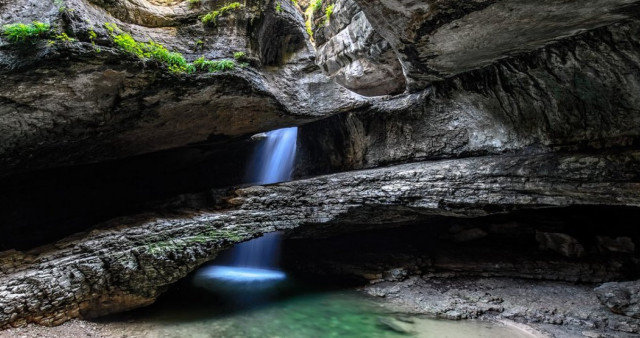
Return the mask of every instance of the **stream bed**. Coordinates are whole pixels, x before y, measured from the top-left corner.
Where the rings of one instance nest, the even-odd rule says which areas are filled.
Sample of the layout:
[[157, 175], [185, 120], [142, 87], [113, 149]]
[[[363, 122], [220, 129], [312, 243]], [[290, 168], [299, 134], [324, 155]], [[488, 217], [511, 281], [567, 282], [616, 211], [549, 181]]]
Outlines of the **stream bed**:
[[479, 321], [461, 321], [439, 320], [413, 315], [392, 312], [382, 299], [374, 298], [353, 290], [333, 290], [300, 293], [266, 301], [259, 305], [249, 306], [223, 302], [207, 306], [199, 302], [190, 307], [173, 301], [159, 303], [149, 308], [101, 320], [100, 323], [109, 331], [126, 333], [128, 337], [184, 337], [205, 338], [212, 337], [341, 337], [427, 337], [452, 338], [456, 337], [505, 338], [527, 338], [535, 336], [521, 330], [498, 323]]

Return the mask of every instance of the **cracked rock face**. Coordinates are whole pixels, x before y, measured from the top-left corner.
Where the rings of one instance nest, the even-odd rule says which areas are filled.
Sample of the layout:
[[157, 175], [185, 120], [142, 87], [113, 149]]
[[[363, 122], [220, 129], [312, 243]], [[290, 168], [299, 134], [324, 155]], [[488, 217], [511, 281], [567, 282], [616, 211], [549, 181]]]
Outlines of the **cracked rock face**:
[[[63, 9], [50, 2], [9, 0], [0, 3], [1, 22], [47, 21], [76, 40], [17, 45], [0, 41], [0, 178], [20, 172], [28, 180], [30, 170], [106, 161], [188, 145], [225, 147], [226, 141], [281, 127], [308, 123], [338, 113], [343, 114], [301, 126], [298, 175], [332, 174], [291, 182], [197, 194], [200, 208], [176, 214], [149, 213], [110, 221], [47, 246], [25, 251], [8, 250], [0, 253], [0, 328], [31, 323], [56, 325], [72, 318], [90, 318], [151, 304], [165, 289], [228, 247], [270, 231], [295, 229], [296, 236], [311, 238], [363, 229], [414, 224], [430, 225], [435, 218], [474, 219], [520, 211], [579, 206], [640, 210], [640, 29], [637, 0], [578, 1], [434, 0], [325, 1], [312, 25], [317, 51], [309, 41], [299, 6], [288, 1], [250, 0], [243, 9], [219, 17], [215, 25], [203, 26], [198, 18], [222, 5], [217, 1], [202, 1], [198, 6], [177, 0], [67, 0]], [[421, 271], [391, 266], [378, 277], [397, 284], [368, 289], [381, 295], [393, 294], [400, 283], [415, 281], [422, 290], [436, 289], [428, 279], [452, 276], [495, 276], [589, 282], [637, 276], [637, 235], [628, 233], [597, 233], [586, 242], [577, 235], [542, 226], [521, 228], [536, 249], [558, 257], [554, 270], [541, 268], [529, 255], [526, 266], [471, 257], [428, 262]], [[531, 313], [506, 303], [518, 295], [510, 285], [498, 296], [448, 289], [436, 312], [455, 318], [469, 318], [494, 311], [504, 318], [581, 323], [638, 333], [636, 284], [605, 284], [595, 292], [606, 307], [628, 317], [599, 316], [594, 296], [578, 288], [591, 313], [576, 313], [572, 308], [558, 314], [545, 305]], [[105, 23], [113, 22], [140, 41], [155, 41], [193, 61], [202, 55], [211, 60], [232, 59], [235, 52], [244, 52], [247, 64], [225, 73], [172, 74], [163, 64], [126, 54], [111, 42]], [[475, 224], [450, 230], [447, 238], [460, 246], [482, 241], [514, 229]], [[617, 258], [592, 264], [580, 261], [596, 252]], [[232, 171], [237, 153], [229, 150], [218, 161], [228, 161]], [[463, 304], [452, 312], [449, 304]]]
[[[107, 160], [152, 152], [204, 141], [254, 133], [300, 123], [367, 104], [366, 100], [336, 84], [318, 70], [313, 62], [313, 49], [307, 41], [301, 14], [287, 2], [284, 11], [276, 16], [271, 2], [251, 1], [242, 9], [221, 17], [213, 28], [203, 26], [198, 17], [217, 7], [206, 0], [202, 6], [191, 8], [184, 2], [168, 6], [139, 1], [97, 2], [98, 6], [85, 0], [66, 1], [64, 12], [52, 3], [27, 4], [13, 0], [0, 8], [0, 21], [10, 23], [38, 20], [57, 25], [76, 41], [14, 45], [2, 40], [0, 44], [0, 78], [3, 84], [0, 94], [0, 155], [0, 175], [21, 171]], [[139, 41], [154, 41], [183, 54], [189, 62], [203, 55], [208, 59], [233, 59], [234, 52], [245, 52], [250, 66], [222, 73], [174, 74], [155, 62], [145, 62], [114, 47], [103, 23], [115, 23]], [[278, 64], [277, 69], [266, 70], [263, 66]], [[282, 51], [279, 44], [289, 46]], [[158, 22], [149, 24], [150, 17]], [[320, 91], [323, 95], [311, 94]]]
[[315, 35], [318, 57], [316, 62], [326, 74], [334, 78], [336, 82], [357, 93], [368, 96], [375, 96], [402, 93], [405, 88], [405, 81], [401, 66], [390, 44], [379, 35], [373, 28], [362, 11], [353, 0], [341, 0], [336, 2], [334, 10], [337, 14], [332, 19], [317, 30]]
[[538, 49], [555, 40], [619, 21], [633, 16], [638, 13], [638, 0], [584, 1], [542, 1], [533, 2], [524, 0], [514, 1], [494, 0], [418, 1], [395, 0], [373, 1], [355, 0], [375, 30], [391, 45], [402, 65], [406, 77], [408, 88], [412, 91], [423, 89], [431, 83], [471, 70], [483, 67], [507, 56]]
[[601, 28], [559, 42], [532, 53], [505, 60], [480, 70], [466, 73], [436, 84], [429, 90], [388, 100], [383, 104], [326, 119], [302, 127], [300, 161], [298, 173], [302, 175], [373, 167], [390, 163], [461, 156], [523, 152], [575, 151], [581, 149], [598, 149], [614, 147], [632, 147], [640, 144], [640, 78], [640, 23], [634, 21]]
[[219, 203], [220, 211], [199, 212], [173, 217], [145, 215], [135, 218], [115, 220], [91, 232], [77, 235], [51, 245], [27, 252], [7, 251], [2, 253], [0, 265], [0, 306], [5, 310], [0, 315], [0, 326], [18, 326], [31, 322], [52, 325], [74, 318], [86, 318], [148, 305], [167, 287], [230, 245], [270, 231], [323, 224], [384, 224], [415, 221], [435, 215], [465, 217], [474, 217], [527, 208], [576, 205], [615, 205], [640, 207], [640, 198], [637, 193], [640, 154], [636, 151], [601, 156], [588, 154], [469, 158], [429, 163], [420, 163], [324, 176], [313, 179], [239, 189]]
[[635, 281], [633, 282], [616, 282], [606, 283], [598, 287], [594, 290], [597, 296], [602, 303], [613, 312], [619, 314], [635, 318], [640, 318], [640, 281]]

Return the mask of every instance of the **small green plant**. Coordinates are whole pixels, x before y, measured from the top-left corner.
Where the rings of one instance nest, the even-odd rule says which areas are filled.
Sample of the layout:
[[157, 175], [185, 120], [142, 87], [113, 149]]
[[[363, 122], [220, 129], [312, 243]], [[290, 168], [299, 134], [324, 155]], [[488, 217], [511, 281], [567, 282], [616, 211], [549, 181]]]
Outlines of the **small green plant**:
[[201, 22], [206, 25], [215, 25], [217, 21], [217, 18], [225, 14], [230, 11], [239, 9], [245, 6], [238, 2], [234, 2], [220, 8], [220, 9], [212, 11], [201, 18]]
[[195, 41], [195, 48], [196, 50], [200, 50], [203, 49], [204, 45], [204, 41], [200, 39]]
[[324, 25], [327, 25], [330, 21], [330, 16], [332, 15], [334, 8], [334, 4], [332, 4], [328, 6], [327, 7], [325, 10], [325, 16]]
[[281, 2], [277, 1], [279, 2], [276, 2], [276, 6], [275, 9], [277, 13], [280, 13], [282, 10], [282, 6]]
[[193, 62], [193, 66], [198, 70], [209, 72], [219, 72], [223, 71], [232, 70], [236, 68], [236, 63], [232, 60], [222, 60], [216, 61], [206, 60], [204, 56], [200, 57]]
[[322, 0], [316, 0], [315, 2], [311, 4], [312, 12], [317, 13], [315, 12], [320, 12], [322, 8]]
[[219, 61], [213, 61], [212, 67], [213, 71], [213, 72], [217, 72], [230, 70], [234, 70], [236, 67], [236, 63], [232, 60], [221, 60]]
[[105, 23], [104, 26], [110, 33], [114, 43], [117, 47], [142, 59], [151, 59], [167, 65], [170, 71], [178, 73], [186, 72], [189, 73], [195, 71], [195, 68], [187, 62], [183, 55], [179, 53], [169, 51], [162, 45], [153, 41], [145, 42], [138, 42], [130, 35], [124, 32], [114, 24], [110, 23]]
[[91, 45], [93, 46], [96, 53], [100, 53], [101, 52], [101, 48], [97, 47], [95, 41], [96, 38], [97, 40], [97, 35], [93, 27], [91, 27], [88, 33], [89, 39], [91, 41]]
[[23, 23], [10, 24], [2, 26], [2, 33], [8, 41], [14, 43], [31, 42], [35, 42], [35, 40], [42, 38], [46, 38], [50, 32], [51, 25], [37, 21], [34, 21], [30, 24], [21, 24]]
[[55, 38], [59, 41], [67, 43], [76, 41], [76, 39], [70, 37], [65, 33], [63, 31], [63, 33], [56, 35]]
[[205, 56], [201, 56], [201, 57], [193, 61], [193, 65], [199, 70], [207, 70], [210, 61], [205, 58]]
[[208, 60], [203, 56], [197, 59], [192, 63], [187, 62], [183, 55], [180, 53], [169, 51], [162, 45], [153, 41], [145, 42], [138, 42], [130, 35], [111, 23], [105, 23], [104, 26], [108, 31], [115, 45], [122, 50], [137, 56], [142, 59], [151, 59], [166, 65], [171, 72], [178, 73], [186, 73], [190, 74], [199, 70], [210, 72], [215, 72], [235, 69], [236, 65], [234, 60], [226, 60], [214, 61]]
[[201, 0], [188, 0], [189, 6], [191, 8], [199, 7], [201, 4]]
[[233, 55], [234, 59], [238, 60], [242, 60], [245, 59], [246, 55], [246, 53], [241, 51], [237, 52], [236, 51]]
[[89, 32], [88, 35], [89, 33], [89, 38], [93, 45], [94, 44], [95, 46], [95, 42], [94, 41], [97, 37], [97, 35], [93, 28], [90, 28]]
[[116, 25], [112, 23], [106, 22], [105, 24], [104, 22], [104, 27], [108, 30], [110, 34], [113, 34], [123, 32]]

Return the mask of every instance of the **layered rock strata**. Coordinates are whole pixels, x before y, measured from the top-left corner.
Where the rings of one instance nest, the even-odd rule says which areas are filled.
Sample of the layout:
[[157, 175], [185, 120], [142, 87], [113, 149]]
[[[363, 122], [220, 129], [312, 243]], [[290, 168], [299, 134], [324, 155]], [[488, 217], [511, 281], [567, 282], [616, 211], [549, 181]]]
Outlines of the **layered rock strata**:
[[167, 287], [233, 243], [248, 239], [263, 232], [324, 223], [349, 224], [379, 224], [414, 221], [435, 215], [467, 217], [500, 213], [515, 209], [575, 205], [616, 205], [640, 207], [638, 194], [640, 155], [637, 150], [605, 155], [574, 154], [568, 155], [553, 154], [523, 157], [509, 156], [475, 158], [412, 164], [366, 171], [338, 174], [274, 185], [253, 187], [237, 190], [217, 205], [225, 210], [192, 213], [177, 217], [141, 216], [137, 219], [116, 220], [97, 229], [30, 252], [7, 251], [2, 254], [0, 285], [1, 326], [18, 326], [30, 322], [52, 325], [77, 317], [86, 318], [146, 305], [152, 302]]
[[[368, 104], [366, 100], [336, 84], [315, 67], [313, 48], [308, 41], [301, 15], [291, 2], [284, 2], [282, 11], [276, 13], [274, 2], [251, 1], [217, 19], [215, 27], [204, 25], [198, 18], [222, 6], [205, 0], [202, 6], [190, 7], [186, 1], [162, 6], [144, 1], [125, 0], [116, 2], [69, 0], [59, 6], [51, 2], [25, 3], [21, 1], [6, 1], [0, 8], [0, 23], [28, 23], [37, 20], [56, 26], [53, 35], [65, 33], [71, 40], [56, 38], [29, 43], [13, 44], [4, 39], [0, 40], [0, 78], [3, 84], [0, 94], [0, 174], [127, 157], [209, 140], [249, 134], [301, 123]], [[237, 52], [244, 53], [247, 65], [242, 68], [239, 60], [235, 70], [215, 73], [175, 74], [157, 62], [141, 59], [115, 47], [105, 23], [115, 24], [137, 41], [162, 43], [169, 50], [182, 53], [188, 62], [202, 56], [210, 60], [232, 60]]]
[[554, 151], [573, 151], [621, 147], [637, 147], [640, 142], [640, 51], [640, 22], [633, 21], [600, 28], [550, 45], [538, 51], [503, 60], [483, 69], [466, 73], [433, 85], [429, 91], [388, 99], [384, 104], [339, 115], [302, 127], [300, 161], [298, 173], [304, 175], [373, 167], [393, 163], [450, 157], [473, 156], [511, 152], [531, 153]]
[[393, 48], [402, 64], [409, 90], [417, 90], [427, 87], [431, 82], [442, 80], [457, 74], [484, 67], [508, 56], [541, 48], [556, 40], [632, 17], [638, 14], [638, 1], [629, 0], [567, 2], [563, 1], [546, 1], [533, 3], [525, 0], [517, 1], [471, 0], [447, 1], [424, 1], [420, 2], [400, 0], [384, 1], [372, 1], [356, 0], [372, 26]]

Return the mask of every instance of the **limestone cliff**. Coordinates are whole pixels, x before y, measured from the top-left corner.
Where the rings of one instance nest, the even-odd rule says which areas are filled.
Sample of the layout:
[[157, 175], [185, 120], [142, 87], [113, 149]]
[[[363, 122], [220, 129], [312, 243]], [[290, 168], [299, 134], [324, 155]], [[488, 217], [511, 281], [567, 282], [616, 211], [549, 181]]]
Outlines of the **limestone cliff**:
[[[387, 229], [410, 225], [434, 230], [433, 242], [437, 250], [416, 253], [408, 246], [397, 256], [372, 255], [350, 261], [350, 255], [328, 253], [310, 264], [313, 271], [355, 276], [370, 283], [388, 283], [368, 290], [383, 295], [400, 288], [410, 295], [435, 284], [429, 278], [505, 277], [587, 283], [640, 279], [640, 234], [629, 220], [640, 216], [640, 1], [489, 0], [421, 1], [387, 0], [288, 1], [250, 0], [236, 4], [211, 1], [110, 0], [20, 1], [0, 1], [0, 20], [3, 25], [39, 21], [49, 25], [45, 34], [22, 42], [3, 32], [0, 45], [0, 187], [6, 187], [0, 226], [1, 245], [10, 250], [0, 252], [0, 328], [33, 323], [56, 325], [72, 318], [89, 318], [148, 305], [170, 286], [229, 246], [274, 230], [287, 230], [288, 237], [311, 241], [372, 229]], [[635, 282], [606, 284], [591, 294], [589, 314], [558, 313], [542, 304], [535, 314], [513, 305], [510, 309], [482, 295], [473, 307], [451, 301], [437, 308], [456, 318], [471, 318], [485, 312], [529, 322], [544, 319], [545, 323], [640, 333]], [[264, 186], [243, 186], [241, 169], [255, 144], [249, 135], [294, 124], [300, 128], [296, 181]], [[136, 204], [134, 217], [117, 208], [102, 218], [88, 216], [103, 207]], [[512, 241], [522, 247], [503, 249], [499, 244]], [[607, 308], [592, 306], [597, 296]]]

